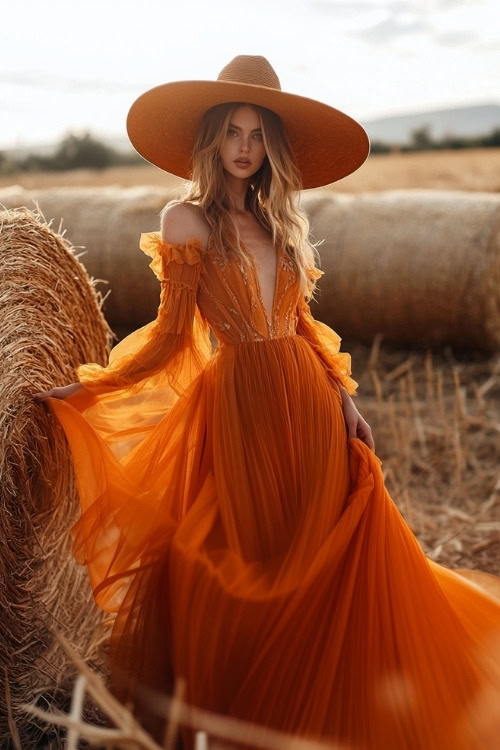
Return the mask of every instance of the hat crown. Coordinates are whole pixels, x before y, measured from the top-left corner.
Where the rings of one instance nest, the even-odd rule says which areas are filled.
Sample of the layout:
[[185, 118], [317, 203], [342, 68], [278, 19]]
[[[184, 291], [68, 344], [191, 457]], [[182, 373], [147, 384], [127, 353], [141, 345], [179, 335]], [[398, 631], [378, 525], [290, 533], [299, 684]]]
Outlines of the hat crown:
[[281, 91], [280, 81], [275, 71], [267, 59], [263, 56], [243, 55], [238, 55], [231, 60], [220, 72], [216, 81], [224, 81], [262, 86]]

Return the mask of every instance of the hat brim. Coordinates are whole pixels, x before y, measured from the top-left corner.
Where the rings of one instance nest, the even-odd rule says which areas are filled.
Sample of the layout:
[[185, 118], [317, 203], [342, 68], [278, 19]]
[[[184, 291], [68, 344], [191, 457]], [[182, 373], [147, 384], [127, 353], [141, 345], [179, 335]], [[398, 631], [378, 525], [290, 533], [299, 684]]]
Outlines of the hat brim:
[[127, 132], [132, 145], [143, 158], [164, 170], [185, 179], [191, 179], [191, 153], [198, 127], [206, 110], [213, 106], [230, 101], [248, 102], [271, 109], [281, 117], [293, 149], [298, 167], [301, 172], [304, 189], [319, 187], [333, 183], [352, 173], [364, 163], [370, 152], [370, 143], [367, 133], [359, 123], [341, 111], [314, 99], [257, 85], [224, 81], [189, 80], [171, 82], [154, 87], [140, 95], [131, 106], [126, 121]]

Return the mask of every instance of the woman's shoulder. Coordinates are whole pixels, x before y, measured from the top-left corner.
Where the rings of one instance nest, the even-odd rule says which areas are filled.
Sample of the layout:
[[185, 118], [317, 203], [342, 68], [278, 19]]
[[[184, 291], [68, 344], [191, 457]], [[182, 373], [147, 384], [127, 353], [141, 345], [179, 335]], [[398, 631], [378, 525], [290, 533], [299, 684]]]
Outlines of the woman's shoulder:
[[177, 245], [187, 243], [188, 241], [196, 238], [200, 240], [203, 250], [206, 249], [211, 229], [209, 224], [205, 218], [201, 207], [191, 203], [179, 201], [165, 208], [161, 216], [161, 227], [160, 234], [163, 242]]
[[160, 231], [141, 233], [139, 247], [144, 253], [152, 258], [151, 268], [160, 280], [164, 280], [166, 266], [171, 264], [195, 266], [203, 262], [210, 233], [210, 228], [203, 215], [201, 209], [197, 206], [179, 201], [168, 206], [161, 212], [161, 227]]

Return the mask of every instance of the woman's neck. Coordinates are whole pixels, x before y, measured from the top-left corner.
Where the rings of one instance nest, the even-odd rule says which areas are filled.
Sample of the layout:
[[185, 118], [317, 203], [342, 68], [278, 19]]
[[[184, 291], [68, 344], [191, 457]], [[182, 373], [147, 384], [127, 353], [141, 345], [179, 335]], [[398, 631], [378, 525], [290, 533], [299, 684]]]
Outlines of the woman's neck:
[[243, 180], [232, 176], [233, 175], [226, 175], [227, 192], [231, 208], [231, 213], [236, 216], [248, 213], [245, 203], [248, 186], [248, 179]]

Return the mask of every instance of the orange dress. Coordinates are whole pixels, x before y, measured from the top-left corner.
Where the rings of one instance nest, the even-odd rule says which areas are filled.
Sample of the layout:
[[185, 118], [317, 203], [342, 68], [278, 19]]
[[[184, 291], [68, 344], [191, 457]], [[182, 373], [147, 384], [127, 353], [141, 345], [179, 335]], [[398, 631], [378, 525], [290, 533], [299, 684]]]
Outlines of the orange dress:
[[[251, 272], [237, 260], [223, 261], [210, 237], [206, 251], [199, 237], [178, 245], [164, 242], [157, 231], [141, 234], [140, 248], [152, 258], [150, 265], [162, 285], [157, 319], [129, 335], [113, 348], [106, 368], [94, 363], [81, 364], [76, 373], [86, 387], [65, 400], [47, 399], [71, 446], [81, 504], [81, 516], [71, 529], [75, 559], [87, 566], [97, 606], [114, 615], [109, 644], [112, 692], [131, 705], [146, 727], [161, 735], [140, 694], [140, 685], [171, 692], [176, 677], [185, 677], [189, 704], [305, 737], [340, 743], [356, 750], [476, 750], [500, 746], [497, 708], [500, 703], [500, 598], [485, 586], [499, 584], [500, 578], [479, 574], [481, 585], [428, 559], [384, 486], [380, 460], [359, 438], [347, 439], [338, 382], [356, 394], [349, 353], [340, 352], [340, 338], [331, 328], [315, 319], [299, 288], [295, 263], [280, 250], [272, 315], [267, 317], [254, 264]], [[192, 734], [184, 729], [184, 747], [192, 747]], [[220, 343], [212, 352], [210, 328]]]

